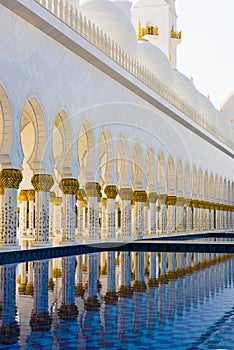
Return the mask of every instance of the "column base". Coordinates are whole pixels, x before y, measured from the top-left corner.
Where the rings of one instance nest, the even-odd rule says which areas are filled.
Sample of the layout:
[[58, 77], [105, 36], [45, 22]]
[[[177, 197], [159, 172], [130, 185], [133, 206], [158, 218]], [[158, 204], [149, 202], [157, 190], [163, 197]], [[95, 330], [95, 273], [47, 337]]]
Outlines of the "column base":
[[7, 251], [5, 250], [10, 251], [20, 250], [21, 248], [21, 246], [17, 244], [15, 245], [7, 244], [4, 244], [0, 245], [0, 251], [2, 250]]
[[39, 242], [35, 241], [31, 243], [31, 248], [43, 248], [52, 247], [52, 246], [51, 242]]

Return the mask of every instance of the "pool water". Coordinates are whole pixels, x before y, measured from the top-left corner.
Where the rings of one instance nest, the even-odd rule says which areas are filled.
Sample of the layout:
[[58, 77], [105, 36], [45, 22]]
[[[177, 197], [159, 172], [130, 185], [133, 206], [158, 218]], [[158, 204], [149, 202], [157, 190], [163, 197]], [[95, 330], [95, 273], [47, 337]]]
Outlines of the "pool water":
[[1, 266], [0, 311], [0, 349], [167, 349], [234, 349], [234, 258], [230, 255], [195, 253], [153, 253], [105, 252], [91, 254]]

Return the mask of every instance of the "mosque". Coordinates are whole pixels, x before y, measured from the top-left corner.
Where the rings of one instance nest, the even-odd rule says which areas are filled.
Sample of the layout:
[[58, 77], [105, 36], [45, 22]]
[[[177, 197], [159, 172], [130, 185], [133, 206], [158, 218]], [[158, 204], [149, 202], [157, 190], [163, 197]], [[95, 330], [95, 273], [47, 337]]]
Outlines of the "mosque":
[[1, 45], [0, 62], [0, 190], [0, 249], [13, 249], [102, 241], [124, 241], [140, 238], [219, 230], [231, 231], [234, 227], [234, 143], [233, 139], [234, 95], [228, 98], [221, 111], [216, 110], [209, 99], [197, 91], [192, 80], [177, 70], [176, 50], [182, 39], [182, 32], [177, 27], [175, 0], [112, 0], [0, 0], [0, 41]]

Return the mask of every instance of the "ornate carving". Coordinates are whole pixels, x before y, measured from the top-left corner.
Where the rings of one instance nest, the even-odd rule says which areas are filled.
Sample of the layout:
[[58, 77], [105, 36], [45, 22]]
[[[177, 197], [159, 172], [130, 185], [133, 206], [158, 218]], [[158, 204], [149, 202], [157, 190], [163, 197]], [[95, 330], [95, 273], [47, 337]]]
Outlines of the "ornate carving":
[[191, 202], [191, 207], [194, 208], [198, 208], [199, 206], [199, 200], [195, 199], [192, 199]]
[[3, 169], [0, 174], [1, 183], [3, 188], [14, 188], [18, 189], [19, 187], [19, 185], [22, 180], [22, 174], [20, 170], [16, 169]]
[[175, 196], [167, 196], [166, 203], [166, 205], [173, 205], [173, 207], [176, 203], [176, 201], [177, 197]]
[[182, 37], [182, 31], [178, 32], [174, 30], [174, 26], [172, 26], [171, 33], [171, 38], [175, 39], [179, 39], [179, 41]]
[[53, 205], [56, 206], [60, 206], [62, 203], [62, 197], [55, 197], [53, 200]]
[[54, 199], [56, 196], [54, 192], [50, 192], [50, 202], [53, 203]]
[[79, 183], [77, 179], [69, 178], [71, 179], [62, 179], [60, 183], [60, 188], [63, 192], [64, 194], [68, 194], [75, 195], [79, 189]]
[[167, 194], [159, 194], [158, 200], [159, 198], [159, 204], [161, 205], [166, 204], [167, 198]]
[[87, 197], [101, 197], [101, 187], [99, 183], [91, 182], [89, 183], [87, 183], [85, 187]]
[[25, 201], [29, 200], [28, 199], [27, 192], [26, 190], [21, 190], [18, 196], [18, 198], [20, 202]]
[[122, 188], [121, 190], [120, 188], [119, 195], [122, 201], [123, 200], [131, 200], [133, 195], [133, 190], [130, 188]]
[[29, 201], [34, 201], [35, 197], [35, 191], [33, 190], [27, 190], [27, 197]]
[[82, 201], [83, 201], [85, 196], [86, 196], [85, 191], [82, 189], [78, 189], [77, 193], [76, 191], [77, 200]]
[[36, 192], [42, 191], [45, 192], [49, 192], [52, 187], [54, 183], [53, 177], [51, 175], [45, 174], [37, 174], [32, 177], [31, 182]]
[[107, 186], [106, 186], [104, 191], [108, 199], [116, 199], [116, 197], [118, 193], [117, 187], [114, 185], [109, 185]]
[[138, 202], [143, 202], [143, 203], [147, 202], [148, 198], [147, 197], [147, 193], [144, 191], [134, 191], [133, 197], [133, 201]]
[[149, 204], [150, 203], [155, 203], [157, 200], [159, 196], [158, 195], [156, 192], [150, 192], [148, 195]]
[[186, 203], [186, 201], [184, 197], [176, 197], [176, 205], [179, 206], [184, 206]]

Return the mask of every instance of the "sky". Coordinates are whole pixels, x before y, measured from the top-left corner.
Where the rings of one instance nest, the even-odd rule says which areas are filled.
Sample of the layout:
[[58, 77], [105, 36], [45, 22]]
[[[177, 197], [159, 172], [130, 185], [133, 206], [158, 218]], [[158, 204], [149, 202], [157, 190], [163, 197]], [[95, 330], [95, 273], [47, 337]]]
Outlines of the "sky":
[[177, 46], [177, 69], [189, 77], [193, 77], [194, 84], [197, 89], [206, 96], [210, 94], [210, 99], [216, 108], [220, 108], [225, 100], [234, 90], [234, 0], [175, 0], [176, 8], [178, 17], [177, 30], [182, 30], [182, 40], [181, 44]]

